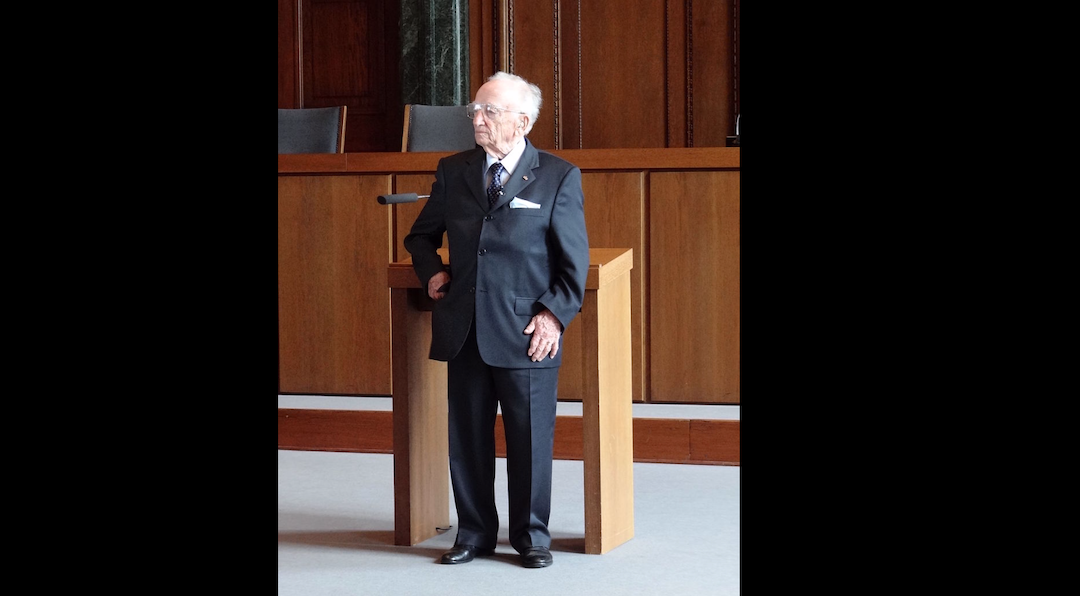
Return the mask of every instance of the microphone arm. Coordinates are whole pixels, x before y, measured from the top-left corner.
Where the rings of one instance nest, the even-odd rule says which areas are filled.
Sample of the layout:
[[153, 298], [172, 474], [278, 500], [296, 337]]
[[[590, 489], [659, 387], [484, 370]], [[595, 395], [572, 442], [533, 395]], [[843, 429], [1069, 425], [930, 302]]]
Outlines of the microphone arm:
[[431, 195], [419, 195], [416, 193], [398, 193], [400, 194], [379, 195], [377, 199], [379, 203], [384, 205], [388, 204], [407, 203], [415, 202], [421, 198], [429, 198]]

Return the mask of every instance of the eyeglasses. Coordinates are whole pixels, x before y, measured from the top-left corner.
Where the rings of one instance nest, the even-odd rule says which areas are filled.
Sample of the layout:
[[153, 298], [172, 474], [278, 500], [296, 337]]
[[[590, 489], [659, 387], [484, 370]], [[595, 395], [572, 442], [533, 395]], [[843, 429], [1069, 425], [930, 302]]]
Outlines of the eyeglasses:
[[466, 115], [470, 120], [474, 119], [476, 114], [479, 110], [483, 109], [485, 116], [491, 119], [496, 119], [503, 112], [509, 112], [523, 114], [527, 114], [525, 112], [510, 110], [490, 104], [471, 103], [466, 106]]

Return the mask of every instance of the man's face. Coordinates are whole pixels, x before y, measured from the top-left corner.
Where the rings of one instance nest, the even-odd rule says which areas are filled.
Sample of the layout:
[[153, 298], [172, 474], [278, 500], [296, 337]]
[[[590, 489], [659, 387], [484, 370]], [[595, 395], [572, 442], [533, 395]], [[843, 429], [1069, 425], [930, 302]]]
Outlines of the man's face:
[[524, 135], [524, 123], [527, 119], [526, 115], [521, 113], [522, 95], [520, 86], [513, 81], [496, 80], [486, 82], [479, 88], [474, 101], [479, 104], [490, 104], [506, 110], [493, 117], [489, 116], [484, 109], [478, 110], [473, 119], [475, 141], [489, 153], [501, 158], [507, 154], [520, 137]]

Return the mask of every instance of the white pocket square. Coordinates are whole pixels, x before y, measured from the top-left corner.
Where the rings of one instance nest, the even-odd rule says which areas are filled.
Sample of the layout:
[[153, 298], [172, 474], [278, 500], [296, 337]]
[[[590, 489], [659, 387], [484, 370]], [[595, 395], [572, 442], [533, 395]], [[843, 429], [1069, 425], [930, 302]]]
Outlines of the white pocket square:
[[509, 206], [512, 209], [520, 208], [539, 209], [542, 205], [516, 197], [510, 201]]

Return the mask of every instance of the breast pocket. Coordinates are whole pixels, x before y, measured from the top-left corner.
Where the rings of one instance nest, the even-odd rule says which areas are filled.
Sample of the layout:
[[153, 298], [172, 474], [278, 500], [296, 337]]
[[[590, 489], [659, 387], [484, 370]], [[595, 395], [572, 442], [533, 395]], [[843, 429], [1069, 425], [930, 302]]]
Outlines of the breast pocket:
[[544, 209], [534, 208], [512, 208], [510, 211], [512, 217], [543, 217], [545, 214]]

